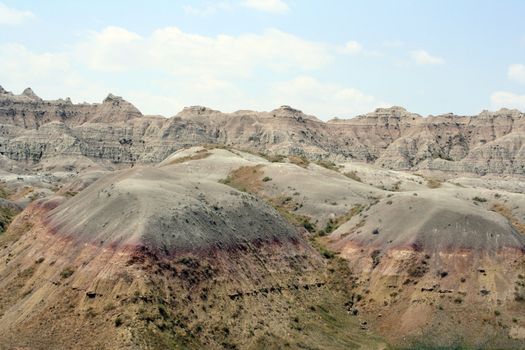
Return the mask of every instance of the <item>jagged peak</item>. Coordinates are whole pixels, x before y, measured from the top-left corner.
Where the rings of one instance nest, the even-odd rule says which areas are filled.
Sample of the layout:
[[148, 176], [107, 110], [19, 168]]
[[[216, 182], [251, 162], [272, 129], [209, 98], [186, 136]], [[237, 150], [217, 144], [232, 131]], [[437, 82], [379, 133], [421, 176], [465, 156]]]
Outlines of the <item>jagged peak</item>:
[[389, 107], [383, 107], [377, 108], [375, 109], [375, 113], [395, 112], [407, 112], [407, 111], [404, 107], [398, 106], [393, 106]]
[[288, 105], [283, 105], [278, 108], [272, 111], [284, 111], [294, 113], [302, 113], [302, 111], [294, 108]]
[[0, 94], [7, 94], [8, 93], [0, 84]]
[[517, 109], [501, 108], [499, 110], [495, 111], [483, 110], [478, 116], [478, 117], [483, 118], [490, 118], [498, 116], [506, 116], [517, 117], [523, 114], [522, 112]]
[[40, 97], [35, 94], [33, 90], [29, 87], [22, 92], [22, 95], [34, 100], [43, 100]]
[[110, 92], [107, 97], [103, 101], [103, 102], [100, 106], [102, 110], [111, 111], [115, 109], [124, 110], [128, 112], [127, 119], [131, 118], [142, 117], [142, 113], [131, 103], [125, 100], [123, 97], [114, 95]]
[[119, 101], [117, 102], [124, 101], [124, 99], [122, 97], [114, 95], [111, 93], [109, 93], [107, 97], [103, 100], [103, 103], [109, 103]]
[[56, 102], [60, 104], [66, 104], [70, 105], [73, 104], [71, 98], [69, 97], [64, 98], [66, 99], [60, 98], [56, 101]]
[[294, 108], [288, 105], [283, 105], [278, 108], [271, 111], [270, 114], [274, 116], [283, 117], [291, 117], [296, 118], [307, 119], [316, 121], [320, 121], [317, 117], [303, 113], [302, 111]]
[[519, 110], [514, 108], [515, 109], [504, 108], [500, 108], [499, 110], [494, 113], [499, 114], [520, 114], [523, 113]]
[[207, 115], [218, 114], [222, 114], [222, 112], [212, 109], [211, 108], [199, 105], [194, 105], [192, 106], [188, 106], [183, 108], [183, 110], [179, 112], [176, 116], [181, 117], [189, 117]]
[[190, 111], [202, 113], [205, 112], [219, 112], [219, 111], [211, 109], [211, 108], [204, 106], [199, 105], [195, 105], [193, 106], [188, 106], [183, 108], [183, 111]]
[[376, 108], [374, 112], [371, 112], [357, 117], [366, 118], [387, 117], [406, 118], [410, 117], [411, 118], [418, 117], [422, 117], [418, 114], [407, 111], [404, 107], [398, 106], [394, 106], [390, 107], [386, 107]]

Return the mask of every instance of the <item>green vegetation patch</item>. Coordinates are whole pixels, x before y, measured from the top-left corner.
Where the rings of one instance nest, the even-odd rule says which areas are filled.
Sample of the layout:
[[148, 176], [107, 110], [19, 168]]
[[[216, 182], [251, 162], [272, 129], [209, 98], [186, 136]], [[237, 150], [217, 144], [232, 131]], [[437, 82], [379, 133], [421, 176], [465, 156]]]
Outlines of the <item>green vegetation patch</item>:
[[14, 217], [19, 211], [12, 208], [4, 207], [0, 207], [0, 234], [4, 233], [7, 229], [9, 225]]
[[325, 235], [330, 233], [337, 229], [338, 227], [348, 221], [354, 216], [362, 212], [365, 208], [365, 206], [360, 204], [356, 204], [358, 205], [353, 206], [351, 210], [346, 214], [335, 218], [334, 219], [330, 218], [327, 223], [324, 229], [319, 232], [320, 235]]

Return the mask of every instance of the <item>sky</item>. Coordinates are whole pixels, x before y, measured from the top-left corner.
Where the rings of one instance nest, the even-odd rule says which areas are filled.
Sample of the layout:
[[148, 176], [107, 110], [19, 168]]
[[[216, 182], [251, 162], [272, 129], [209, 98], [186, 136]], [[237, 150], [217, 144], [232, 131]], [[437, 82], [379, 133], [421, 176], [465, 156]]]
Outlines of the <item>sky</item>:
[[146, 114], [174, 115], [186, 106], [201, 105], [226, 112], [242, 109], [266, 111], [286, 104], [325, 120], [335, 117], [348, 118], [382, 107], [397, 105], [422, 115], [449, 113], [473, 115], [485, 109], [494, 110], [504, 107], [525, 110], [525, 1], [519, 0], [383, 0], [354, 1], [350, 0], [180, 0], [120, 1], [0, 0], [0, 86], [19, 94], [28, 86], [44, 99], [71, 97], [74, 102], [101, 102], [110, 92], [125, 98]]

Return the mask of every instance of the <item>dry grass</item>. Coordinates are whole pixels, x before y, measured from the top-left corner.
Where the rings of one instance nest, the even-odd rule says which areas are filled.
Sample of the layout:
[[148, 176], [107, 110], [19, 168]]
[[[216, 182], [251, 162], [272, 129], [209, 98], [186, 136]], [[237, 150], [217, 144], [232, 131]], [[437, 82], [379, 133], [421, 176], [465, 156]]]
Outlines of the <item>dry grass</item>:
[[[226, 179], [221, 180], [220, 182], [242, 191], [260, 195], [261, 190], [265, 181], [263, 165], [257, 165], [255, 166], [243, 166], [231, 172]], [[263, 198], [277, 210], [287, 221], [296, 226], [303, 227], [310, 232], [316, 232], [316, 227], [311, 221], [310, 217], [304, 215], [300, 215], [294, 212], [300, 207], [300, 204], [296, 203], [291, 196], [278, 196], [280, 197], [268, 198]]]
[[280, 196], [273, 198], [264, 198], [270, 204], [289, 222], [294, 225], [300, 227], [304, 227], [308, 231], [312, 233], [316, 232], [317, 229], [315, 225], [311, 222], [311, 218], [305, 215], [300, 215], [295, 212], [301, 205], [294, 201], [292, 197]]
[[332, 232], [338, 228], [341, 225], [350, 220], [353, 216], [362, 212], [365, 207], [364, 205], [358, 204], [354, 206], [353, 206], [351, 210], [346, 214], [335, 218], [336, 219], [329, 219], [325, 227], [320, 233], [322, 235], [328, 234]]
[[244, 166], [237, 169], [233, 171], [229, 174], [227, 178], [220, 181], [221, 183], [226, 184], [239, 190], [245, 192], [256, 193], [262, 189], [263, 184], [264, 172], [262, 171], [263, 165], [257, 165], [255, 166]]
[[33, 224], [28, 219], [22, 218], [19, 220], [14, 220], [7, 228], [6, 232], [0, 236], [0, 245], [8, 245], [13, 243], [19, 240], [24, 234], [28, 232], [33, 228]]
[[402, 181], [398, 181], [393, 184], [391, 189], [389, 190], [392, 191], [396, 192], [401, 190]]
[[8, 199], [10, 192], [6, 186], [4, 182], [0, 183], [0, 198]]
[[187, 161], [203, 159], [207, 157], [211, 154], [205, 149], [203, 149], [198, 151], [194, 154], [190, 156], [186, 156], [175, 159], [164, 165], [165, 166], [187, 162]]
[[323, 160], [316, 162], [316, 164], [330, 170], [337, 171], [339, 170], [339, 168], [334, 162]]
[[4, 232], [7, 228], [11, 222], [13, 218], [18, 212], [13, 209], [8, 208], [0, 207], [0, 234]]
[[285, 158], [285, 156], [277, 154], [260, 154], [260, 156], [264, 157], [264, 158], [273, 163], [279, 162], [283, 162]]
[[29, 186], [25, 186], [22, 188], [17, 190], [17, 192], [12, 194], [10, 194], [12, 195], [8, 198], [15, 201], [21, 199], [25, 197], [29, 194], [33, 192], [34, 192], [34, 188]]
[[65, 279], [70, 277], [75, 271], [72, 267], [67, 267], [59, 273], [62, 279]]
[[443, 182], [439, 180], [434, 178], [427, 178], [427, 187], [433, 189], [435, 189], [441, 187], [442, 183]]
[[491, 210], [498, 213], [508, 219], [508, 220], [515, 229], [523, 235], [525, 235], [525, 225], [516, 218], [513, 216], [512, 212], [508, 207], [501, 203], [497, 203], [495, 204], [494, 204]]
[[359, 182], [362, 182], [362, 179], [357, 175], [357, 171], [353, 170], [355, 171], [352, 171], [344, 173], [345, 176]]
[[309, 160], [302, 156], [298, 156], [292, 155], [287, 157], [290, 163], [297, 165], [304, 168], [307, 168], [310, 162], [309, 161]]

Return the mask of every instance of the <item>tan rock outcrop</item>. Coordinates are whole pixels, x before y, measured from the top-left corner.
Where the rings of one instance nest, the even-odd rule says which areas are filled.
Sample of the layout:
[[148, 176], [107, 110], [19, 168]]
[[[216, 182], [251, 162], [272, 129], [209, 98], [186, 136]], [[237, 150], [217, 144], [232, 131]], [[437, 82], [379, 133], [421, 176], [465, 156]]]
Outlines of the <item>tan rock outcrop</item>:
[[406, 111], [403, 107], [380, 108], [373, 112], [347, 120], [335, 119], [325, 122], [286, 105], [269, 112], [239, 111], [231, 113], [224, 113], [201, 106], [188, 107], [172, 118], [145, 117], [130, 103], [111, 94], [100, 104], [72, 104], [70, 100], [43, 101], [29, 88], [21, 95], [14, 95], [2, 89], [0, 95], [0, 153], [13, 160], [38, 162], [43, 158], [61, 155], [82, 155], [98, 161], [126, 164], [158, 162], [174, 151], [185, 147], [204, 144], [221, 144], [254, 151], [287, 155], [303, 155], [312, 160], [327, 159], [334, 161], [354, 159], [370, 162], [390, 169], [427, 169], [460, 172], [511, 174], [525, 174], [525, 150], [523, 143], [525, 128], [525, 116], [521, 111], [504, 109], [494, 112], [483, 111], [478, 116], [458, 116], [451, 114], [425, 117]]

